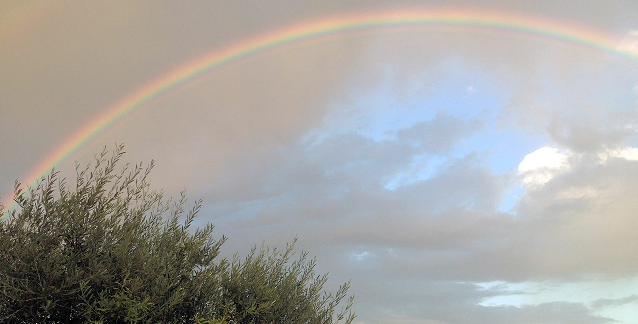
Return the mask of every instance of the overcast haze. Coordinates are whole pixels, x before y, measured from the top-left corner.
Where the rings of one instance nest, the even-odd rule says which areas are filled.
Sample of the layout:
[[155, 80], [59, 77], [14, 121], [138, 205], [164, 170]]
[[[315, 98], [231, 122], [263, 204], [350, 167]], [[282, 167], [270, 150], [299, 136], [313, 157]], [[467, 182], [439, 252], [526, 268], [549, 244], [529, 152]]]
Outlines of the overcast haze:
[[638, 122], [638, 1], [418, 1], [26, 1], [0, 0], [0, 197], [5, 200], [16, 179], [21, 181], [75, 133], [129, 94], [198, 57], [265, 33], [322, 18], [374, 12], [450, 9], [466, 12], [495, 12], [601, 33], [614, 46], [606, 51], [546, 36], [467, 27], [419, 26], [368, 29], [279, 46], [214, 69], [139, 106], [55, 167], [71, 178], [77, 161], [83, 165], [104, 147], [124, 142], [129, 162], [156, 160], [151, 185], [173, 197], [185, 189], [189, 198], [205, 200], [199, 223], [213, 222], [217, 236], [226, 235], [225, 255], [247, 252], [254, 243], [281, 246], [298, 236], [298, 248], [317, 256], [318, 272], [330, 272], [329, 290], [351, 278], [358, 323], [462, 324], [485, 323], [638, 323]]

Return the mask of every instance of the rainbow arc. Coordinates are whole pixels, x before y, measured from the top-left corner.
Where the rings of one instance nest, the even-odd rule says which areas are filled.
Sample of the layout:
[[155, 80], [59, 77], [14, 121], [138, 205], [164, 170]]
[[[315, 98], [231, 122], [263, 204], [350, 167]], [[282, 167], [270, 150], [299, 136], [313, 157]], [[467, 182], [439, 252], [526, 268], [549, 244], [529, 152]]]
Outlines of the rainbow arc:
[[[75, 132], [22, 178], [22, 182], [30, 186], [56, 166], [60, 164], [82, 147], [122, 118], [151, 100], [172, 89], [225, 65], [247, 57], [256, 55], [270, 49], [336, 34], [360, 31], [373, 31], [378, 29], [415, 26], [436, 28], [461, 27], [487, 32], [494, 31], [509, 32], [523, 35], [540, 37], [576, 45], [619, 56], [635, 62], [638, 58], [635, 54], [618, 50], [618, 40], [611, 36], [592, 29], [549, 20], [508, 13], [503, 13], [461, 10], [399, 10], [329, 17], [301, 23], [235, 43], [223, 48], [212, 51], [200, 57], [190, 61], [133, 91], [110, 106], [105, 108], [101, 114]], [[15, 208], [14, 204], [8, 205], [11, 195], [6, 195], [2, 201], [11, 209]]]

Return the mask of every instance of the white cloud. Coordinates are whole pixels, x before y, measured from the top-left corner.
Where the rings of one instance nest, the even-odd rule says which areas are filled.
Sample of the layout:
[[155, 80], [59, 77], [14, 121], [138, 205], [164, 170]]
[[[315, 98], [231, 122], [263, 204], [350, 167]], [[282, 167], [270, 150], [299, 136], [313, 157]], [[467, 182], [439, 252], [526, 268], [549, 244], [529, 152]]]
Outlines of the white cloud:
[[638, 148], [632, 147], [623, 147], [625, 148], [611, 149], [606, 151], [598, 155], [601, 163], [606, 163], [609, 157], [620, 158], [631, 161], [638, 161]]
[[[569, 161], [575, 154], [569, 150], [563, 150], [549, 146], [545, 146], [526, 155], [520, 163], [518, 167], [518, 174], [522, 177], [522, 181], [525, 188], [530, 189], [539, 189], [554, 178], [557, 174], [568, 171], [572, 168]], [[606, 164], [610, 158], [620, 158], [629, 161], [638, 161], [638, 148], [632, 147], [622, 147], [624, 148], [609, 149], [597, 154], [599, 164]], [[566, 188], [555, 198], [568, 199], [593, 198], [600, 193], [594, 188], [585, 186], [581, 187]]]
[[638, 55], [638, 30], [633, 30], [629, 32], [628, 32], [618, 45], [617, 49], [628, 54], [634, 55]]
[[556, 173], [569, 167], [568, 158], [571, 154], [553, 147], [545, 146], [531, 153], [527, 154], [518, 166], [518, 173], [524, 178], [522, 179], [524, 186], [531, 188], [537, 188], [542, 186], [551, 180]]

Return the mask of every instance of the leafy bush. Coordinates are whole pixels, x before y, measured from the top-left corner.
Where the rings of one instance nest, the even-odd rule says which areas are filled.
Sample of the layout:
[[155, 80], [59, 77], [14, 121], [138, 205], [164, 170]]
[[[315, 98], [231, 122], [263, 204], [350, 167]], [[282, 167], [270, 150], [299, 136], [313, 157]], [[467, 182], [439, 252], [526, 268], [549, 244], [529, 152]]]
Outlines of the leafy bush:
[[154, 164], [127, 166], [118, 172], [114, 171], [124, 153], [120, 144], [108, 160], [106, 150], [96, 157], [93, 167], [77, 168], [75, 190], [71, 191], [55, 171], [25, 193], [16, 182], [15, 199], [19, 208], [5, 214], [0, 223], [0, 322], [27, 323], [186, 323], [213, 324], [256, 323], [351, 323], [354, 319], [351, 297], [338, 313], [336, 309], [346, 295], [349, 285], [345, 284], [334, 294], [322, 291], [328, 276], [316, 276], [314, 270], [315, 261], [307, 259], [306, 252], [293, 262], [294, 242], [282, 251], [265, 247], [254, 249], [242, 262], [237, 256], [231, 260], [217, 258], [225, 238], [212, 239], [213, 225], [192, 230], [191, 226], [200, 209], [201, 201], [197, 201], [191, 210], [185, 211], [185, 195], [176, 201], [163, 199], [163, 193], [151, 190], [147, 179]]

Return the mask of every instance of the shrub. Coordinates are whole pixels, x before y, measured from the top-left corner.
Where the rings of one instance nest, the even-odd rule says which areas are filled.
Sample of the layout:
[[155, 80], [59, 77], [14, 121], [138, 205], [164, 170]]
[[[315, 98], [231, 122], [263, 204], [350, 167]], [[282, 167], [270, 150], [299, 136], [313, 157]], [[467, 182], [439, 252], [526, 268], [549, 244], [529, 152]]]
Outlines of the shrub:
[[[241, 262], [237, 256], [232, 260], [220, 259], [218, 255], [225, 238], [212, 239], [213, 225], [195, 229], [190, 226], [200, 210], [201, 201], [197, 201], [189, 211], [185, 210], [186, 195], [177, 200], [165, 200], [161, 192], [151, 190], [147, 179], [154, 164], [125, 165], [118, 173], [115, 169], [125, 152], [119, 144], [108, 159], [106, 149], [83, 169], [76, 167], [77, 175], [74, 191], [68, 189], [64, 178], [60, 179], [54, 170], [33, 188], [22, 191], [16, 182], [15, 197], [18, 209], [6, 213], [0, 224], [0, 298], [0, 321], [20, 323], [192, 323], [209, 324], [246, 323], [351, 323], [354, 318], [351, 297], [338, 313], [336, 309], [346, 295], [349, 285], [345, 284], [333, 295], [322, 290], [328, 276], [316, 276], [313, 270], [316, 261], [307, 259], [306, 252], [293, 262], [294, 242], [282, 251], [265, 247], [255, 249]], [[0, 205], [0, 215], [4, 214]]]

